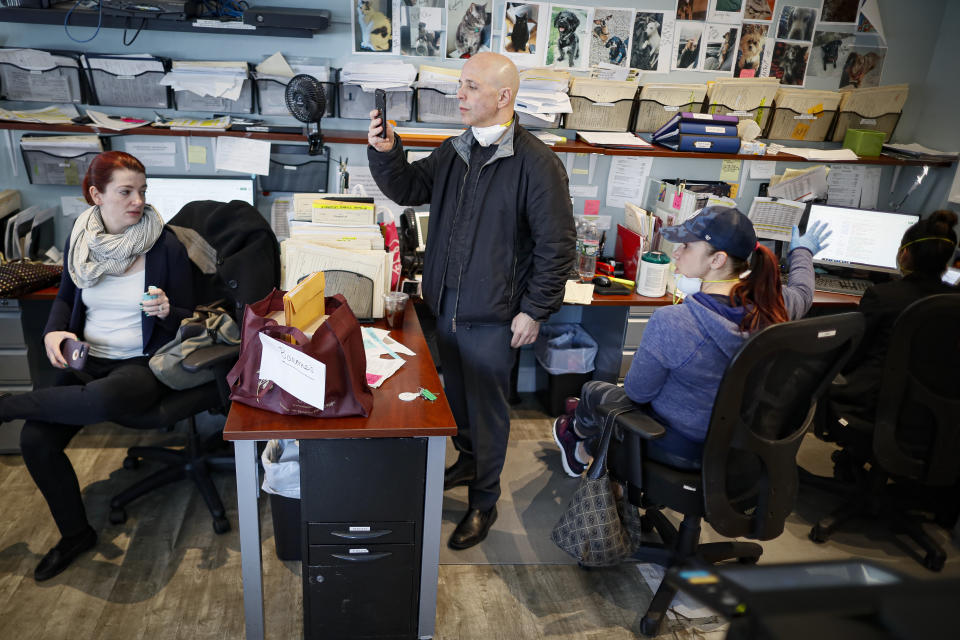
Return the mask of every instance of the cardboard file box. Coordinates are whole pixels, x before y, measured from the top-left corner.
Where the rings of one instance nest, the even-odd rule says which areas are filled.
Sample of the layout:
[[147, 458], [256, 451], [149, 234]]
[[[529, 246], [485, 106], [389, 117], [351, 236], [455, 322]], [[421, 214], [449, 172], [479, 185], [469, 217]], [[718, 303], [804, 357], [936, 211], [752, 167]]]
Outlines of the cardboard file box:
[[765, 131], [771, 117], [776, 94], [780, 86], [778, 78], [720, 78], [708, 87], [703, 112], [711, 114], [723, 114], [735, 116], [742, 120], [747, 119], [754, 120], [760, 127], [761, 131]]
[[[163, 59], [124, 58], [116, 56], [98, 56], [88, 55], [86, 59], [88, 76], [90, 80], [91, 90], [97, 105], [124, 106], [145, 108], [168, 109], [171, 105], [171, 91], [169, 87], [159, 84], [169, 66], [169, 62]], [[100, 65], [109, 66], [114, 70], [100, 68]], [[145, 66], [153, 67], [153, 70], [142, 70]]]
[[[286, 106], [285, 95], [287, 85], [290, 80], [284, 81], [274, 78], [263, 78], [254, 73], [259, 113], [263, 115], [269, 115], [290, 116], [289, 111]], [[337, 93], [336, 78], [338, 69], [329, 69], [329, 75], [325, 78], [314, 76], [320, 83], [326, 99], [324, 117], [334, 117], [336, 113], [336, 101]], [[293, 70], [297, 73], [295, 66]]]
[[11, 62], [0, 62], [0, 98], [13, 101], [25, 101], [55, 103], [83, 103], [87, 101], [87, 89], [77, 54], [50, 50], [41, 52], [51, 55], [49, 68], [39, 69], [25, 68]]
[[778, 90], [775, 100], [775, 106], [767, 134], [768, 139], [781, 140], [825, 141], [833, 122], [841, 97], [840, 92], [797, 89], [784, 87]]
[[707, 86], [703, 84], [683, 84], [656, 83], [645, 85], [641, 88], [635, 121], [632, 129], [636, 132], [654, 132], [664, 125], [676, 114], [682, 112], [699, 112], [706, 94]]
[[885, 141], [890, 139], [899, 121], [901, 113], [909, 91], [909, 84], [843, 90], [835, 125], [830, 139], [835, 142], [843, 141], [848, 128], [879, 131], [886, 135]]
[[570, 100], [573, 111], [565, 116], [565, 128], [589, 131], [628, 131], [633, 115], [638, 88], [636, 83], [627, 81], [610, 81], [585, 78], [573, 78], [570, 90]]
[[[375, 97], [373, 92], [364, 92], [359, 84], [340, 82], [339, 87], [339, 116], [343, 118], [352, 118], [369, 120], [369, 114], [375, 107]], [[407, 88], [399, 90], [386, 90], [387, 100], [387, 119], [397, 121], [408, 121], [412, 119], [413, 107], [413, 88]]]
[[254, 92], [251, 79], [248, 77], [243, 81], [240, 95], [237, 99], [233, 100], [211, 96], [202, 96], [187, 90], [174, 91], [176, 109], [182, 111], [198, 111], [233, 114], [249, 114], [254, 112]]
[[320, 154], [312, 156], [308, 154], [306, 145], [294, 145], [272, 144], [269, 165], [269, 174], [265, 176], [258, 176], [258, 189], [263, 192], [311, 192], [322, 193], [327, 191], [330, 153], [329, 147], [323, 147]]

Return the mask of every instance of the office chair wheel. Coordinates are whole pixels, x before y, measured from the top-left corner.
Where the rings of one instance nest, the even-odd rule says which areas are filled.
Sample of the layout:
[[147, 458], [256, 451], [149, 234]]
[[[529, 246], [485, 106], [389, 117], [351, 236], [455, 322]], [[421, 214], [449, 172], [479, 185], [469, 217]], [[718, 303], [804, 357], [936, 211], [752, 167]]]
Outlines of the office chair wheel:
[[231, 528], [229, 521], [226, 517], [213, 518], [213, 528], [216, 534], [222, 534], [228, 532]]
[[122, 465], [124, 469], [129, 470], [134, 470], [140, 467], [140, 459], [137, 457], [128, 455], [124, 459]]
[[642, 635], [649, 637], [654, 637], [658, 635], [662, 618], [658, 616], [659, 617], [652, 618], [648, 616], [644, 616], [640, 622], [640, 630]]
[[809, 539], [818, 544], [822, 544], [826, 543], [830, 535], [822, 529], [818, 523], [812, 527], [808, 535]]
[[112, 508], [109, 515], [109, 521], [113, 524], [117, 525], [125, 523], [127, 520], [127, 515], [126, 510], [122, 507], [118, 507], [116, 508]]

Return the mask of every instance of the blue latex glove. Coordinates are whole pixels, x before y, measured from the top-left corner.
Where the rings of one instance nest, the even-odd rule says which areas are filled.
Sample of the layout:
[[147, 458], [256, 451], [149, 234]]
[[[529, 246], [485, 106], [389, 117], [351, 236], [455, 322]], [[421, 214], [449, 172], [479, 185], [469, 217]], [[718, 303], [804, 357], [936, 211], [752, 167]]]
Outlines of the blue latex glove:
[[826, 241], [833, 232], [829, 230], [827, 222], [816, 221], [809, 227], [805, 233], [801, 236], [796, 225], [793, 226], [790, 244], [789, 251], [799, 248], [805, 248], [811, 251], [813, 256], [829, 246]]

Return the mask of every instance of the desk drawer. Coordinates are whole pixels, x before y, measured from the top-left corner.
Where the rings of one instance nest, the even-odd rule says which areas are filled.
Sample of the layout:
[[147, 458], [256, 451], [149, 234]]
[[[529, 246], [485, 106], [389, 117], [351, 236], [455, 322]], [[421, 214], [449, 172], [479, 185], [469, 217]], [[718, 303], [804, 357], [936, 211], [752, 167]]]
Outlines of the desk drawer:
[[[19, 307], [0, 306], [0, 349], [11, 348], [22, 348], [25, 344], [21, 321]], [[9, 300], [0, 300], [0, 302], [6, 302]]]
[[27, 353], [27, 349], [24, 347], [17, 349], [6, 349], [0, 350], [0, 385], [21, 384], [27, 385], [31, 384], [31, 377], [29, 363]]
[[308, 523], [308, 545], [335, 545], [352, 544], [356, 545], [373, 544], [415, 544], [415, 522], [348, 522], [346, 523]]
[[645, 317], [629, 317], [627, 325], [624, 343], [624, 347], [628, 349], [635, 349], [640, 343], [642, 335], [649, 321], [649, 316]]
[[630, 368], [633, 359], [636, 351], [628, 351], [626, 350], [622, 352], [622, 357], [619, 378], [622, 382]]

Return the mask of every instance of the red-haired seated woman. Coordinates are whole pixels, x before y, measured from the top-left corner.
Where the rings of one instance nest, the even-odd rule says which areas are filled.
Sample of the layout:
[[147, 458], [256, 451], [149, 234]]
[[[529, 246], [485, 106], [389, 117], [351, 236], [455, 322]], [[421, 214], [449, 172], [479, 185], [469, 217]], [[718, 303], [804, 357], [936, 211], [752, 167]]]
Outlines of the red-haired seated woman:
[[666, 436], [646, 444], [646, 455], [655, 460], [680, 467], [699, 468], [714, 401], [724, 370], [750, 333], [775, 323], [801, 318], [812, 305], [814, 282], [812, 257], [823, 248], [830, 231], [815, 224], [801, 237], [795, 227], [789, 253], [790, 269], [789, 285], [782, 287], [776, 255], [758, 243], [752, 223], [739, 209], [710, 206], [681, 225], [663, 229], [663, 238], [679, 244], [673, 256], [678, 274], [677, 288], [686, 295], [683, 305], [660, 308], [650, 318], [622, 387], [594, 380], [584, 384], [575, 414], [558, 417], [554, 424], [554, 438], [561, 450], [564, 470], [573, 477], [583, 474], [603, 427], [594, 410], [602, 404], [641, 405], [666, 426]]
[[[163, 389], [148, 367], [149, 356], [172, 339], [182, 319], [191, 315], [194, 306], [191, 269], [185, 249], [154, 208], [145, 202], [146, 184], [145, 169], [141, 162], [127, 153], [111, 151], [97, 155], [83, 179], [83, 195], [91, 207], [77, 217], [64, 252], [64, 274], [44, 331], [44, 345], [49, 362], [60, 371], [54, 387], [0, 398], [0, 420], [25, 419], [21, 435], [21, 450], [27, 468], [46, 500], [62, 538], [42, 559], [33, 573], [38, 582], [59, 574], [80, 554], [96, 545], [97, 535], [87, 520], [77, 476], [64, 450], [73, 436], [84, 426], [143, 412], [158, 400]], [[67, 339], [87, 341], [90, 349], [82, 372], [70, 369], [60, 347]]]

